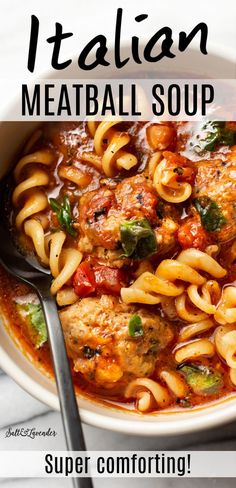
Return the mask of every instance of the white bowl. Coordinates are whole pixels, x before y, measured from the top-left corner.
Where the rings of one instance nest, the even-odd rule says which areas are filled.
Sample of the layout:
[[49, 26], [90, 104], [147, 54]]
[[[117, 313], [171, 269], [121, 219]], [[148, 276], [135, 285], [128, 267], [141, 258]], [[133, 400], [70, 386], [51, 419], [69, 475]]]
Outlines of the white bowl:
[[[236, 419], [236, 396], [232, 396], [218, 401], [211, 405], [189, 410], [161, 412], [156, 414], [150, 414], [142, 415], [138, 413], [123, 410], [114, 406], [107, 406], [81, 396], [79, 400], [82, 420], [88, 424], [107, 429], [134, 435], [157, 436], [183, 434], [213, 427]], [[59, 410], [59, 404], [54, 382], [36, 368], [20, 350], [9, 334], [6, 327], [0, 322], [0, 367], [16, 381], [19, 385], [36, 398], [55, 410]], [[195, 77], [215, 78], [233, 78], [235, 66], [234, 52], [223, 52], [222, 48], [209, 46], [209, 56], [204, 56], [194, 49], [189, 49], [187, 53], [178, 54], [174, 60], [164, 60], [157, 66], [160, 71], [175, 73], [177, 79], [181, 73], [194, 73]], [[6, 172], [25, 138], [37, 126], [37, 122], [0, 122], [0, 177]], [[102, 68], [97, 70], [92, 76], [109, 78], [113, 73], [110, 67], [109, 73]], [[74, 65], [66, 74], [67, 78], [78, 78], [78, 68]], [[7, 110], [7, 115], [11, 114], [14, 121], [14, 103], [10, 101]], [[128, 73], [137, 72], [137, 66], [131, 64], [128, 68]], [[153, 67], [144, 65], [139, 70], [150, 72]], [[55, 73], [50, 72], [42, 78], [55, 78]], [[6, 114], [0, 113], [0, 120], [6, 119]], [[124, 54], [128, 54], [128, 48], [124, 45]]]

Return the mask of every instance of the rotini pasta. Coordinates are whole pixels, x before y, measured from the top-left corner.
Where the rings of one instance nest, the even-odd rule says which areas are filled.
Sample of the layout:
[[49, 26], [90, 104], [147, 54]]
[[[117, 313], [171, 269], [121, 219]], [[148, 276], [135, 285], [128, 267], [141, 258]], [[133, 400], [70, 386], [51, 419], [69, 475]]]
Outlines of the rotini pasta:
[[[34, 216], [48, 207], [48, 199], [42, 188], [48, 186], [50, 179], [48, 173], [37, 166], [42, 164], [48, 166], [52, 164], [54, 157], [50, 151], [46, 150], [43, 151], [38, 151], [32, 154], [24, 156], [17, 165], [14, 172], [15, 179], [18, 184], [15, 189], [12, 195], [12, 201], [15, 207], [21, 206], [21, 201], [24, 197], [24, 202], [23, 206], [16, 216], [16, 227], [19, 231], [23, 227], [25, 233], [32, 241], [36, 253], [40, 260], [45, 266], [49, 266], [54, 280], [51, 287], [51, 292], [56, 295], [72, 276], [80, 263], [83, 255], [78, 250], [71, 248], [62, 249], [66, 239], [66, 232], [60, 231], [46, 234], [41, 220]], [[61, 176], [75, 183], [79, 186], [85, 186], [88, 182], [88, 177], [75, 168], [69, 168], [62, 167], [59, 171], [61, 172]], [[74, 295], [66, 293], [62, 296], [62, 290], [59, 298], [59, 302], [68, 304], [74, 303], [75, 299]], [[30, 167], [25, 179], [21, 180], [23, 172], [27, 171], [29, 165]]]
[[232, 286], [227, 286], [223, 291], [221, 299], [219, 305], [215, 314], [215, 319], [218, 323], [223, 324], [232, 323], [236, 322], [236, 287]]
[[[12, 196], [13, 205], [19, 208], [21, 199], [24, 199], [24, 203], [21, 209], [16, 216], [16, 227], [19, 231], [25, 220], [46, 209], [48, 205], [48, 201], [44, 192], [40, 188], [47, 186], [49, 183], [49, 176], [47, 172], [37, 167], [39, 165], [51, 166], [54, 156], [51, 151], [45, 150], [41, 150], [25, 156], [18, 162], [14, 171], [14, 177], [17, 184]], [[27, 172], [28, 167], [30, 167], [28, 174], [21, 180], [23, 173]]]
[[222, 278], [228, 273], [217, 261], [207, 254], [197, 249], [192, 248], [183, 251], [180, 253], [177, 259], [180, 262], [192, 267], [194, 269], [199, 269], [207, 273], [211, 276], [215, 278]]
[[175, 302], [176, 311], [178, 316], [183, 320], [192, 323], [196, 322], [200, 322], [206, 319], [207, 319], [208, 315], [204, 312], [203, 312], [198, 308], [193, 305], [189, 300], [187, 295], [184, 291], [180, 296], [176, 297]]
[[102, 168], [107, 177], [113, 177], [117, 170], [116, 165], [118, 169], [123, 169], [128, 170], [137, 165], [137, 157], [123, 149], [131, 140], [129, 133], [113, 129], [113, 127], [121, 122], [120, 118], [114, 120], [104, 120], [97, 125], [94, 121], [88, 121], [88, 127], [90, 132], [94, 138], [94, 145], [96, 154], [102, 158]]
[[192, 323], [183, 327], [180, 331], [178, 339], [179, 342], [185, 342], [193, 338], [198, 335], [208, 331], [214, 327], [215, 327], [215, 324], [213, 320], [209, 318], [195, 323]]
[[33, 242], [33, 243], [36, 253], [44, 265], [48, 266], [49, 262], [49, 259], [46, 253], [45, 246], [45, 241], [44, 230], [42, 224], [38, 221], [34, 219], [30, 219], [25, 222], [24, 226], [24, 230], [25, 234], [31, 238]]
[[[189, 198], [192, 192], [192, 186], [186, 182], [182, 182], [178, 181], [178, 176], [177, 172], [173, 169], [169, 169], [164, 158], [157, 166], [154, 173], [153, 178], [153, 182], [156, 189], [161, 198], [168, 202], [175, 203], [179, 203], [183, 202]], [[150, 164], [152, 165], [152, 161]]]
[[178, 347], [178, 348], [175, 353], [175, 359], [178, 363], [182, 363], [189, 360], [203, 356], [211, 357], [214, 355], [215, 349], [214, 345], [210, 340], [206, 339], [197, 339], [183, 346]]
[[[215, 306], [211, 302], [211, 296], [217, 294], [217, 300], [220, 296], [220, 290], [217, 282], [210, 280], [206, 282], [206, 278], [198, 273], [197, 269], [207, 272], [215, 277], [222, 277], [227, 273], [212, 257], [202, 252], [195, 249], [189, 249], [179, 254], [176, 260], [168, 259], [162, 261], [156, 270], [155, 275], [149, 272], [145, 272], [128, 288], [121, 288], [121, 298], [126, 303], [133, 303], [137, 302], [151, 304], [160, 303], [161, 299], [161, 295], [178, 297], [176, 301], [178, 313], [182, 309], [186, 309], [186, 298], [184, 294], [181, 299], [178, 295], [182, 295], [185, 289], [183, 282], [192, 284], [187, 287], [187, 293], [190, 299], [197, 308], [204, 312], [199, 314], [199, 320], [204, 320], [207, 313], [214, 314], [216, 310]], [[185, 320], [195, 321], [194, 312], [192, 313], [190, 318], [186, 319], [187, 312], [184, 312], [186, 317], [180, 316]], [[200, 296], [198, 287], [202, 284], [202, 291]]]
[[181, 376], [181, 375], [174, 371], [163, 370], [160, 374], [160, 378], [165, 381], [166, 384], [171, 392], [178, 398], [185, 398], [187, 395], [188, 391], [188, 387], [187, 385]]
[[137, 398], [137, 407], [140, 411], [144, 412], [150, 409], [151, 405], [152, 397], [158, 405], [159, 407], [164, 408], [170, 404], [171, 400], [168, 390], [158, 383], [150, 379], [146, 378], [139, 378], [128, 384], [125, 393], [126, 398]]
[[67, 248], [62, 250], [60, 259], [61, 263], [61, 267], [58, 274], [52, 283], [51, 288], [51, 293], [54, 295], [66, 284], [75, 272], [79, 265], [82, 259], [82, 253], [72, 248]]
[[17, 230], [20, 230], [22, 226], [26, 219], [30, 218], [36, 214], [46, 209], [48, 205], [48, 201], [46, 195], [40, 190], [36, 191], [29, 196], [28, 197], [23, 207], [19, 212], [16, 217], [15, 222]]
[[236, 369], [236, 328], [233, 326], [221, 326], [216, 329], [215, 340], [216, 347], [218, 351], [222, 358], [224, 358], [228, 366], [233, 369]]

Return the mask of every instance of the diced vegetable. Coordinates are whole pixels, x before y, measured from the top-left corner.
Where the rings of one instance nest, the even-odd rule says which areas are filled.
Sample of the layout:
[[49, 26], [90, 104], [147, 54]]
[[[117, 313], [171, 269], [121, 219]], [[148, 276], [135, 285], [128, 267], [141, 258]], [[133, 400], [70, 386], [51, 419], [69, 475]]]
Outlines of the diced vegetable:
[[96, 291], [100, 294], [106, 294], [119, 295], [121, 287], [125, 285], [126, 281], [124, 272], [120, 269], [110, 267], [99, 263], [95, 260], [91, 260], [89, 261], [85, 261], [79, 265], [73, 279], [73, 284], [76, 295], [77, 294], [81, 297], [85, 297], [90, 295]]
[[164, 151], [163, 156], [166, 161], [166, 169], [172, 169], [173, 171], [177, 176], [177, 181], [181, 182], [182, 181], [189, 183], [191, 185], [195, 184], [194, 183], [195, 178], [196, 174], [196, 168], [192, 165], [191, 161], [184, 157], [176, 153], [175, 153], [168, 151]]
[[125, 256], [130, 257], [134, 259], [142, 259], [151, 255], [156, 252], [157, 248], [157, 242], [155, 234], [149, 223], [148, 219], [142, 219], [136, 220], [125, 221], [121, 223], [120, 228], [121, 242], [124, 253]]
[[231, 146], [236, 144], [236, 131], [227, 128], [225, 122], [217, 121], [210, 121], [203, 126], [202, 131], [205, 137], [201, 138], [198, 135], [195, 143], [192, 143], [193, 149], [200, 154], [205, 151], [214, 151], [217, 145], [226, 145]]
[[193, 203], [197, 210], [200, 216], [201, 220], [203, 226], [207, 231], [212, 232], [220, 230], [226, 222], [226, 220], [217, 203], [206, 196], [202, 196], [202, 197], [194, 199]]
[[96, 289], [98, 293], [102, 293], [115, 295], [119, 295], [121, 287], [125, 285], [125, 278], [123, 270], [102, 265], [97, 264], [93, 266], [94, 276], [95, 274]]
[[40, 304], [33, 304], [29, 303], [27, 304], [17, 304], [18, 309], [24, 316], [28, 320], [28, 324], [30, 329], [30, 334], [35, 343], [36, 347], [40, 347], [46, 342], [48, 338], [46, 325], [42, 309]]
[[193, 218], [194, 219], [187, 219], [187, 221], [182, 224], [178, 230], [178, 240], [182, 248], [185, 249], [193, 247], [203, 251], [206, 247], [208, 242], [208, 236], [206, 231], [201, 224], [201, 222]]
[[58, 221], [60, 225], [64, 230], [74, 238], [77, 234], [76, 230], [73, 227], [73, 222], [71, 208], [69, 198], [66, 196], [64, 196], [62, 201], [60, 204], [56, 199], [52, 198], [49, 199], [49, 203], [53, 211], [56, 213]]
[[94, 273], [91, 266], [88, 262], [84, 261], [84, 262], [80, 264], [74, 276], [73, 281], [74, 290], [77, 295], [81, 297], [86, 297], [88, 296], [95, 291], [96, 287], [95, 278]]
[[142, 321], [139, 315], [135, 314], [133, 315], [132, 315], [129, 321], [128, 327], [129, 335], [132, 337], [140, 337], [144, 335], [144, 330], [142, 325]]
[[189, 364], [182, 364], [177, 368], [184, 373], [187, 382], [194, 392], [195, 394], [202, 395], [207, 395], [216, 394], [220, 389], [223, 385], [223, 381], [222, 376], [219, 372], [214, 371], [206, 366], [201, 365]]

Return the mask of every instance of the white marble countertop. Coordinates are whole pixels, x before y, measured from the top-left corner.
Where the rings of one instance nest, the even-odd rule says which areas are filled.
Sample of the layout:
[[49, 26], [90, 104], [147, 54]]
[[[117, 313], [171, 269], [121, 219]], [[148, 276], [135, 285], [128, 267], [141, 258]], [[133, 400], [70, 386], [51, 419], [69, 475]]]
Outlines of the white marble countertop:
[[[29, 17], [33, 12], [41, 18], [43, 35], [47, 37], [53, 33], [53, 22], [61, 21], [66, 28], [77, 33], [81, 41], [88, 39], [89, 33], [98, 33], [105, 30], [111, 40], [112, 26], [110, 20], [114, 18], [115, 7], [123, 6], [129, 17], [145, 12], [150, 14], [149, 24], [141, 30], [143, 35], [153, 31], [154, 26], [169, 25], [175, 26], [177, 30], [191, 28], [199, 21], [207, 21], [212, 41], [226, 47], [235, 45], [236, 35], [236, 15], [235, 0], [219, 0], [209, 1], [201, 0], [196, 2], [187, 0], [150, 0], [144, 4], [143, 0], [116, 1], [104, 0], [88, 0], [84, 2], [78, 0], [56, 1], [52, 0], [48, 2], [36, 0], [1, 0], [0, 7], [0, 58], [1, 72], [5, 77], [20, 73], [25, 62], [27, 41], [29, 29]], [[27, 449], [64, 450], [65, 446], [60, 415], [52, 411], [26, 393], [5, 374], [0, 372], [0, 450], [11, 449]], [[85, 435], [88, 449], [95, 450], [162, 450], [169, 449], [236, 450], [236, 423], [198, 434], [159, 439], [135, 437], [104, 431], [88, 426], [84, 426]], [[111, 488], [134, 486], [138, 488], [159, 486], [160, 488], [185, 487], [195, 488], [204, 487], [222, 487], [222, 480], [174, 479], [120, 480], [115, 478], [95, 481], [95, 487]], [[10, 426], [14, 429], [22, 427], [34, 427], [38, 430], [46, 431], [49, 427], [57, 432], [56, 437], [31, 439], [19, 437], [5, 438], [5, 433]], [[0, 481], [2, 487], [33, 488], [41, 487], [42, 481], [29, 479], [22, 480], [9, 479]], [[52, 480], [46, 480], [46, 488], [71, 486], [71, 480]], [[39, 52], [38, 71], [45, 68], [43, 52]], [[235, 480], [225, 479], [223, 485], [227, 488], [235, 486]], [[126, 38], [129, 34], [129, 26], [126, 21], [122, 37]], [[193, 10], [196, 5], [197, 11]]]

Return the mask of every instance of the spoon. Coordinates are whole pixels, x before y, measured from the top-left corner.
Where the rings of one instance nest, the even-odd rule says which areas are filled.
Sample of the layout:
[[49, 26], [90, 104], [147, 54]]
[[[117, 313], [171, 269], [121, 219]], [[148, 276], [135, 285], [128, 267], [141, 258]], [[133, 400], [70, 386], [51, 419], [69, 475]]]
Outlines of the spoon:
[[[33, 255], [22, 255], [17, 249], [13, 242], [12, 237], [7, 225], [3, 225], [4, 220], [6, 220], [6, 213], [0, 216], [0, 263], [8, 272], [22, 281], [33, 287], [39, 298], [43, 311], [47, 327], [48, 336], [56, 381], [60, 405], [63, 424], [67, 447], [69, 451], [85, 451], [86, 449], [79, 411], [74, 390], [69, 361], [67, 356], [65, 342], [56, 304], [54, 299], [50, 291], [52, 277], [50, 271], [42, 266]], [[73, 484], [74, 488], [93, 488], [93, 484], [91, 478], [73, 478]], [[5, 198], [1, 203], [1, 210], [6, 209], [7, 202]], [[10, 183], [5, 180], [4, 185], [2, 184], [4, 194]]]

